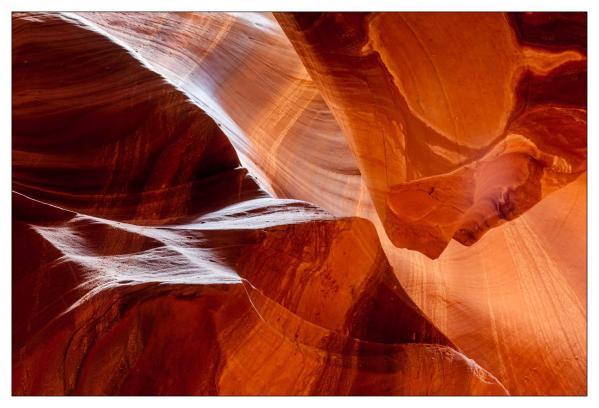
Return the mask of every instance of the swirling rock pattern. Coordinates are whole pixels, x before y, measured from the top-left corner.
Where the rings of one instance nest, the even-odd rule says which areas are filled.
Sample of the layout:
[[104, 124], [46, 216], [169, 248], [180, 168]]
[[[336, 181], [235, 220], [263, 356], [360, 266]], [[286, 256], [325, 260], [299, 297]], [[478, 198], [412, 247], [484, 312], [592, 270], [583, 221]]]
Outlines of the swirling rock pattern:
[[272, 15], [255, 13], [79, 13], [75, 17], [103, 32], [126, 46], [141, 60], [177, 87], [218, 122], [238, 153], [244, 166], [257, 177], [262, 187], [274, 195], [302, 199], [316, 204], [337, 215], [354, 215], [360, 206], [370, 205], [368, 195], [365, 191], [359, 171], [340, 128], [292, 46]]
[[13, 21], [13, 394], [23, 395], [413, 395], [585, 394], [586, 390], [585, 217], [586, 173], [586, 16], [581, 14], [423, 13], [324, 14], [198, 13], [15, 13]]
[[[506, 16], [500, 13], [341, 13], [277, 15], [280, 22], [348, 137], [371, 194], [375, 207], [389, 237], [396, 246], [417, 250], [437, 258], [452, 238], [466, 245], [474, 243], [491, 227], [520, 215], [550, 192], [579, 176], [586, 169], [586, 68], [585, 49], [578, 44], [552, 46], [551, 42], [522, 44]], [[565, 20], [562, 25], [579, 27], [582, 22]], [[564, 87], [570, 88], [564, 97]]]

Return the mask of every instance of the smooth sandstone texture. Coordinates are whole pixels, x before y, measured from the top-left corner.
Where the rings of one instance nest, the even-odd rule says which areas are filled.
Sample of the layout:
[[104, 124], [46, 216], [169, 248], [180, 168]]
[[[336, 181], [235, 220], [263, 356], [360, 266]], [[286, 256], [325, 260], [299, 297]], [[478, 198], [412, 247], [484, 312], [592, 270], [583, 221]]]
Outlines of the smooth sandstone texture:
[[[503, 244], [501, 238], [487, 238], [471, 252], [462, 251], [460, 245], [450, 245], [434, 263], [416, 253], [397, 248], [389, 239], [362, 183], [361, 190], [345, 188], [339, 191], [321, 186], [319, 180], [334, 169], [340, 154], [347, 155], [339, 143], [334, 150], [311, 149], [303, 142], [291, 161], [277, 148], [278, 144], [264, 144], [265, 136], [238, 126], [236, 136], [230, 136], [237, 150], [250, 146], [268, 159], [255, 163], [260, 168], [278, 169], [276, 173], [257, 172], [261, 185], [285, 185], [277, 194], [311, 201], [339, 215], [356, 215], [370, 219], [376, 226], [384, 249], [396, 274], [407, 286], [411, 296], [442, 327], [448, 318], [461, 323], [445, 328], [445, 333], [470, 355], [485, 356], [485, 367], [498, 374], [514, 393], [559, 394], [585, 391], [586, 368], [578, 362], [585, 359], [585, 334], [578, 325], [586, 319], [585, 307], [567, 309], [574, 327], [565, 326], [559, 330], [549, 329], [558, 321], [558, 315], [546, 306], [572, 289], [584, 300], [586, 266], [584, 262], [584, 202], [579, 199], [580, 193], [563, 194], [550, 211], [541, 213], [530, 225], [536, 230], [553, 232], [541, 240], [516, 223], [514, 236], [534, 239], [540, 249], [518, 256], [517, 262], [510, 261], [520, 246]], [[519, 132], [507, 136], [479, 159], [448, 173], [412, 182], [393, 192], [395, 210], [411, 222], [412, 233], [404, 235], [408, 245], [416, 245], [429, 256], [437, 254], [448, 243], [424, 232], [434, 230], [421, 220], [434, 216], [445, 232], [452, 233], [460, 209], [468, 215], [458, 220], [467, 226], [457, 236], [471, 245], [491, 226], [509, 220], [576, 175], [567, 173], [568, 163], [551, 155], [557, 154], [569, 161], [582, 163], [586, 136], [576, 142], [583, 122], [573, 121], [574, 130], [560, 121], [560, 106], [580, 106], [579, 118], [584, 122], [586, 72], [582, 59], [579, 64], [563, 64], [548, 75], [532, 75], [525, 72], [518, 85], [520, 108], [545, 103], [544, 109], [534, 109], [514, 121], [513, 128]], [[219, 19], [215, 14], [169, 14], [167, 18], [150, 14], [85, 13], [84, 17], [130, 46], [150, 65], [199, 101], [208, 100], [192, 84], [211, 84], [204, 79], [215, 75], [216, 65], [207, 63], [218, 58], [220, 64], [236, 64], [234, 69], [219, 73], [219, 96], [234, 92], [226, 85], [240, 75], [246, 79], [243, 86], [234, 88], [236, 98], [221, 99], [214, 117], [220, 118], [225, 114], [252, 129], [239, 115], [243, 111], [230, 102], [251, 89], [266, 76], [265, 68], [257, 69], [257, 62], [269, 68], [268, 75], [278, 77], [281, 67], [297, 67], [299, 58], [287, 53], [283, 59], [264, 52], [264, 48], [247, 42], [244, 33], [253, 38], [264, 38], [266, 32], [271, 43], [283, 44], [282, 33], [278, 27], [259, 23], [272, 20], [269, 16], [230, 15]], [[569, 57], [586, 51], [584, 14], [534, 14], [482, 15], [488, 27], [499, 30], [505, 43], [510, 35], [517, 36], [519, 44], [526, 47], [548, 47]], [[448, 97], [458, 103], [493, 94], [485, 89], [494, 87], [494, 78], [480, 74], [462, 83], [478, 85], [464, 90], [455, 86]], [[557, 284], [524, 286], [516, 279], [507, 279], [504, 269], [526, 271], [526, 277], [543, 273], [549, 263]], [[293, 128], [288, 123], [315, 111], [289, 102], [269, 105], [268, 110], [285, 109], [286, 115], [270, 114], [284, 122], [283, 129]], [[478, 54], [511, 59], [519, 45], [510, 40], [503, 54], [485, 47], [470, 39], [470, 60]], [[447, 277], [465, 275], [468, 282], [458, 298], [445, 288]], [[320, 141], [324, 135], [333, 135], [328, 120], [311, 122], [311, 139]], [[470, 314], [457, 307], [482, 292], [499, 299], [494, 302], [472, 303]], [[556, 168], [566, 169], [566, 173], [552, 172], [556, 186], [532, 182], [535, 177], [547, 178], [549, 161]], [[493, 259], [494, 266], [481, 275], [468, 256]], [[177, 80], [177, 70], [188, 71], [181, 62], [194, 65], [193, 79]], [[531, 342], [551, 357], [528, 359]], [[523, 331], [513, 330], [500, 338], [496, 329], [514, 325], [536, 329]], [[567, 251], [552, 250], [561, 235], [570, 244]], [[202, 53], [193, 52], [198, 46], [191, 38], [201, 35], [211, 45], [202, 45]], [[442, 37], [440, 48], [464, 52], [450, 43], [451, 37]], [[456, 22], [456, 15], [432, 15], [440, 23]], [[273, 99], [248, 97], [247, 103], [258, 107]], [[292, 131], [282, 138], [284, 144], [303, 139]], [[321, 168], [317, 180], [302, 157]], [[427, 87], [427, 76], [414, 71], [414, 79]], [[570, 155], [563, 147], [572, 142], [582, 147]], [[463, 327], [479, 334], [474, 341], [463, 335]], [[501, 290], [491, 294], [488, 282], [500, 282]], [[526, 58], [539, 57], [537, 50], [525, 48]], [[526, 302], [534, 312], [522, 315], [518, 312]], [[457, 58], [447, 53], [438, 63], [450, 63]], [[497, 61], [491, 66], [486, 58], [485, 69], [506, 65], [505, 61]], [[542, 314], [545, 330], [539, 330], [535, 316]], [[187, 58], [169, 59], [171, 52], [183, 53]], [[406, 59], [398, 69], [409, 69], [412, 59]], [[575, 334], [572, 341], [566, 341], [566, 329]], [[515, 189], [504, 189], [505, 182], [518, 184]], [[562, 371], [554, 369], [557, 360], [567, 368]], [[548, 152], [538, 151], [535, 143], [544, 144]], [[423, 164], [440, 167], [437, 158]], [[501, 292], [510, 294], [509, 304], [502, 300]], [[210, 25], [194, 25], [192, 21], [211, 21]], [[482, 102], [490, 104], [487, 114], [492, 114], [494, 100]], [[156, 43], [152, 37], [160, 32], [163, 41]], [[536, 70], [548, 69], [536, 59]], [[562, 348], [552, 346], [558, 343], [575, 345]], [[463, 121], [472, 113], [466, 112], [457, 119]], [[469, 121], [472, 126], [489, 126], [482, 123]], [[469, 22], [474, 16], [458, 14]], [[412, 136], [425, 134], [418, 127]], [[259, 60], [252, 58], [257, 50], [261, 51]], [[310, 185], [319, 186], [317, 190], [305, 189]], [[353, 65], [350, 74], [360, 74]], [[512, 313], [502, 313], [504, 307], [509, 307]], [[184, 36], [185, 41], [167, 40]], [[442, 152], [438, 146], [429, 146], [437, 152]], [[268, 92], [275, 92], [276, 87], [268, 86]], [[502, 361], [511, 361], [507, 370]], [[456, 70], [446, 75], [450, 81]], [[282, 176], [293, 173], [293, 180]], [[555, 211], [564, 218], [553, 217]]]
[[579, 14], [327, 14], [321, 15], [173, 13], [66, 13], [62, 15], [26, 14], [13, 16], [13, 173], [14, 199], [13, 254], [13, 392], [19, 394], [321, 394], [325, 395], [584, 394], [586, 390], [586, 175], [586, 17]]
[[471, 247], [465, 247], [453, 241], [439, 259], [433, 260], [417, 252], [404, 250], [385, 251], [406, 291], [432, 321], [471, 358], [494, 374], [515, 395], [578, 395], [586, 393], [586, 348], [587, 344], [586, 327], [586, 241], [582, 239], [586, 234], [586, 176], [579, 179], [547, 197], [521, 217], [492, 230]]
[[239, 155], [241, 163], [257, 178], [261, 186], [272, 194], [304, 200], [314, 203], [337, 215], [354, 215], [360, 206], [370, 206], [370, 201], [356, 164], [342, 131], [289, 41], [272, 15], [265, 13], [79, 13], [73, 16], [129, 48], [133, 54], [183, 92], [214, 119], [228, 137]]
[[[109, 39], [67, 17], [41, 14], [14, 15], [15, 44], [13, 49], [15, 146], [13, 253], [13, 393], [20, 395], [146, 395], [241, 395], [504, 394], [508, 391], [489, 373], [467, 358], [426, 318], [401, 287], [387, 261], [371, 223], [360, 218], [336, 218], [306, 202], [270, 198], [240, 167], [234, 151], [214, 122], [176, 90]], [[139, 121], [128, 117], [137, 112]]]
[[[577, 44], [521, 43], [509, 17], [501, 13], [309, 13], [283, 14], [276, 16], [349, 140], [379, 216], [394, 246], [418, 250], [433, 258], [438, 257], [452, 238], [466, 245], [472, 245], [490, 228], [523, 213], [549, 193], [571, 181], [586, 170], [586, 50]], [[579, 30], [583, 20], [562, 23]]]

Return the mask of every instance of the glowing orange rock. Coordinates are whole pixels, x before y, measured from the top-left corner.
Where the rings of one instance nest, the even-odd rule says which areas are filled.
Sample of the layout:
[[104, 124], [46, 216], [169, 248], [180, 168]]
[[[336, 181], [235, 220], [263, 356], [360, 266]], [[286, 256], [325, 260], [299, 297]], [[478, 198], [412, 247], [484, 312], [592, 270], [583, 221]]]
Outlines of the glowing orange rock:
[[278, 14], [256, 13], [27, 13], [13, 15], [13, 393], [20, 394], [148, 394], [257, 395], [584, 394], [586, 390], [586, 239], [586, 15], [557, 13], [373, 13]]
[[119, 46], [68, 17], [26, 14], [14, 16], [15, 43], [13, 48], [14, 142], [13, 297], [13, 392], [20, 395], [185, 394], [294, 394], [503, 394], [508, 392], [492, 375], [464, 356], [422, 313], [404, 292], [386, 259], [370, 221], [356, 218], [337, 218], [306, 202], [270, 198], [245, 174], [224, 135], [206, 115]]
[[[575, 178], [586, 169], [586, 51], [577, 44], [521, 43], [507, 15], [500, 13], [310, 13], [282, 14], [277, 17], [348, 138], [366, 182], [378, 214], [391, 241], [397, 246], [421, 251], [431, 257], [438, 257], [452, 238], [470, 246], [490, 228], [521, 214], [550, 192]], [[584, 17], [562, 22], [577, 31], [585, 24]], [[548, 21], [556, 18], [545, 14]]]

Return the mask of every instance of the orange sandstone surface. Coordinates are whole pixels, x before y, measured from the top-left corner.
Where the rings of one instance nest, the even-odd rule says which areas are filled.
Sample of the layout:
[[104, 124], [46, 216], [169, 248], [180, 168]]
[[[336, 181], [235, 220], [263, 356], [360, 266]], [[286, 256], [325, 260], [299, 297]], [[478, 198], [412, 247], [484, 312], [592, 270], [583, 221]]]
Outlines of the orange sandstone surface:
[[15, 395], [586, 395], [586, 14], [573, 13], [80, 13], [13, 13], [12, 388]]

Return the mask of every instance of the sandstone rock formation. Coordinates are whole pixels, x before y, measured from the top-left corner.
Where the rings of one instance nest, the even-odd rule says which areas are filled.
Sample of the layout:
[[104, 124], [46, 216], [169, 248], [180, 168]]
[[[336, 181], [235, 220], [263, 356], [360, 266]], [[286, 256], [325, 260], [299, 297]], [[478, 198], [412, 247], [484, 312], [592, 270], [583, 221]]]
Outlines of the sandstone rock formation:
[[[466, 245], [476, 242], [489, 228], [518, 216], [552, 191], [572, 180], [585, 170], [586, 146], [586, 63], [584, 46], [575, 42], [555, 45], [533, 40], [523, 44], [508, 17], [500, 13], [383, 13], [376, 14], [340, 13], [322, 14], [282, 14], [277, 17], [348, 138], [363, 174], [378, 214], [390, 238], [396, 246], [414, 249], [436, 258], [452, 238]], [[581, 22], [575, 19], [562, 23], [581, 30]]]
[[24, 395], [419, 395], [585, 394], [586, 388], [586, 16], [578, 14], [426, 13], [323, 14], [197, 13], [15, 13], [13, 17], [13, 394]]

